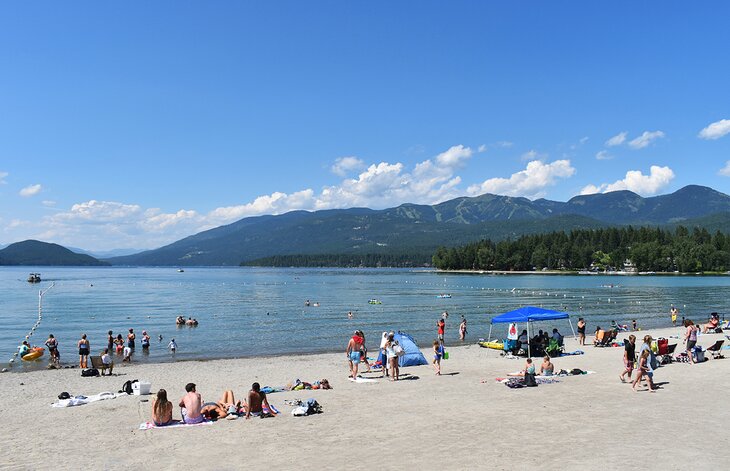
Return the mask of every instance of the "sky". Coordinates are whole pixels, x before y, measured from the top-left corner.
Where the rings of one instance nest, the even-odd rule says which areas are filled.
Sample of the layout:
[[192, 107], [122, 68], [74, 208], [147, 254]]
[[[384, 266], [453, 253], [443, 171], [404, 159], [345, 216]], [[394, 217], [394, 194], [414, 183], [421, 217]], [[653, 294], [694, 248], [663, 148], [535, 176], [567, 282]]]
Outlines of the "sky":
[[489, 193], [566, 201], [576, 195], [627, 189], [644, 196], [666, 194], [693, 183], [730, 194], [730, 27], [730, 3], [661, 1], [634, 2], [376, 1], [213, 2], [180, 0], [148, 2], [0, 2], [0, 245], [32, 238], [93, 251], [156, 248], [192, 234], [251, 216], [303, 210], [356, 207], [385, 208], [407, 203], [432, 204], [458, 197]]

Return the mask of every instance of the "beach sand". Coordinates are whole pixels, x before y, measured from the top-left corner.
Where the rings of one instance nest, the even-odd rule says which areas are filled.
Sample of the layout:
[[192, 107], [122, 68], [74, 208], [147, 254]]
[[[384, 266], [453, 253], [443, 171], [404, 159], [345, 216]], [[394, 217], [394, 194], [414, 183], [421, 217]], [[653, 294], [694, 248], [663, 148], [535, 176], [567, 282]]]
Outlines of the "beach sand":
[[[584, 347], [585, 355], [555, 358], [556, 369], [580, 368], [596, 374], [561, 378], [559, 383], [542, 385], [536, 388], [511, 389], [493, 380], [523, 368], [524, 359], [504, 359], [496, 351], [468, 345], [449, 347], [450, 359], [443, 362], [443, 376], [435, 376], [431, 366], [404, 368], [400, 371], [417, 379], [358, 384], [347, 380], [348, 369], [344, 353], [152, 364], [117, 365], [113, 377], [81, 378], [79, 369], [0, 374], [0, 419], [3, 446], [0, 450], [0, 468], [7, 469], [201, 469], [346, 469], [524, 469], [535, 466], [545, 469], [708, 469], [728, 466], [724, 455], [730, 411], [724, 403], [729, 383], [730, 360], [711, 360], [699, 365], [676, 363], [659, 368], [654, 375], [661, 388], [657, 393], [632, 392], [631, 386], [620, 382], [623, 348]], [[127, 396], [70, 408], [50, 408], [60, 392], [88, 395], [119, 390], [127, 379], [143, 379], [151, 382], [153, 392], [164, 387], [174, 405], [174, 418], [180, 418], [177, 404], [187, 382], [195, 382], [204, 400], [217, 400], [225, 389], [232, 389], [242, 399], [254, 380], [268, 386], [282, 386], [298, 378], [309, 383], [327, 377], [334, 389], [272, 393], [268, 398], [282, 413], [278, 418], [221, 420], [211, 425], [165, 429], [138, 430], [140, 423], [150, 420], [151, 396]], [[284, 400], [316, 398], [324, 408], [324, 414], [294, 418]], [[681, 333], [679, 328], [637, 332], [667, 337]], [[699, 343], [706, 347], [724, 335], [702, 335]], [[578, 349], [576, 340], [566, 338], [567, 351]]]

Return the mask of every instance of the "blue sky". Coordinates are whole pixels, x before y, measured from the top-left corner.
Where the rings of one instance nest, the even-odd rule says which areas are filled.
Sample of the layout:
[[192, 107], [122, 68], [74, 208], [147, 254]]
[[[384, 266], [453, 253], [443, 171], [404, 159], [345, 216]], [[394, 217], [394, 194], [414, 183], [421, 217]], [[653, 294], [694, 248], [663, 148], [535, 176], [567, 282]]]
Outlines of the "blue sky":
[[34, 238], [92, 250], [157, 247], [191, 234], [252, 215], [352, 206], [389, 207], [407, 202], [428, 203], [486, 192], [564, 201], [580, 193], [629, 189], [645, 196], [668, 193], [688, 184], [702, 184], [730, 194], [729, 4], [725, 2], [341, 2], [38, 2], [0, 2], [0, 244]]

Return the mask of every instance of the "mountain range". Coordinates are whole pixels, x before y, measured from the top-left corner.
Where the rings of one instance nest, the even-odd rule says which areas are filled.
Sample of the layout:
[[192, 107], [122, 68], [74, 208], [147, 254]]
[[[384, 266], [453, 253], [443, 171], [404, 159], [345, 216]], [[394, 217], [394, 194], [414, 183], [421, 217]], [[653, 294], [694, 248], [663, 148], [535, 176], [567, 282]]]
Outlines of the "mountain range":
[[533, 233], [623, 225], [644, 225], [670, 227], [680, 224], [730, 232], [730, 196], [704, 186], [690, 185], [670, 194], [645, 198], [629, 190], [577, 196], [566, 202], [486, 194], [475, 197], [461, 197], [434, 205], [404, 204], [394, 208], [379, 210], [360, 208], [314, 211], [293, 211], [285, 214], [250, 217], [187, 237], [164, 247], [135, 254], [107, 259], [112, 265], [142, 265], [229, 266], [274, 255], [311, 254], [392, 254], [396, 253], [431, 254], [439, 245], [452, 246], [486, 238], [497, 240]]

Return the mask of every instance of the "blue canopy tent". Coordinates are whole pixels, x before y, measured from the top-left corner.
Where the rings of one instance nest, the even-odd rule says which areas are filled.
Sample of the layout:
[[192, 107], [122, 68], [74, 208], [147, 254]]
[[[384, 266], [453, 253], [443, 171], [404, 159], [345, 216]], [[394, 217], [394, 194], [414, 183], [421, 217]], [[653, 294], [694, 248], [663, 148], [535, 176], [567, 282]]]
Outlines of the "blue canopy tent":
[[427, 365], [428, 363], [426, 359], [421, 352], [419, 348], [411, 336], [404, 332], [398, 331], [394, 336], [394, 338], [404, 350], [405, 354], [399, 357], [399, 367], [423, 365]]
[[[500, 323], [526, 323], [528, 339], [530, 338], [530, 322], [564, 319], [568, 319], [574, 338], [575, 336], [575, 331], [573, 327], [568, 313], [562, 312], [531, 306], [527, 306], [502, 314], [491, 319], [489, 338], [491, 338], [493, 324]], [[530, 356], [530, 348], [528, 343], [528, 356]]]

